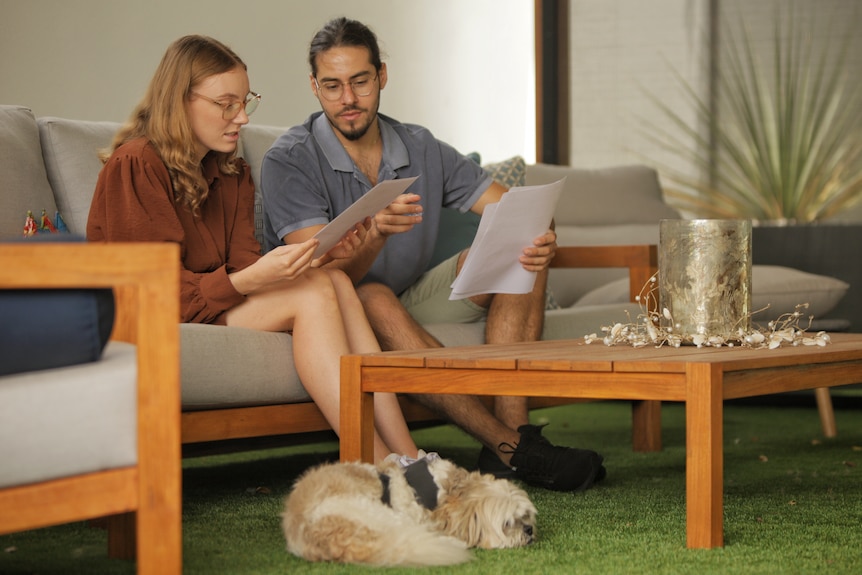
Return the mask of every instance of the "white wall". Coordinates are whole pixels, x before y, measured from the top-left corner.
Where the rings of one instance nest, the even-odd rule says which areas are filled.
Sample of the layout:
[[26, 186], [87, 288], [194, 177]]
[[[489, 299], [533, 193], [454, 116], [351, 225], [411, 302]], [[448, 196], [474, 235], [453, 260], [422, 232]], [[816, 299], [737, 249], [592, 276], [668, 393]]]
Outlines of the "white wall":
[[686, 112], [687, 103], [671, 71], [675, 70], [700, 93], [705, 94], [707, 89], [707, 0], [602, 0], [571, 0], [570, 18], [571, 30], [570, 50], [571, 68], [571, 165], [592, 168], [633, 163], [649, 163], [650, 158], [686, 171], [691, 169], [677, 159], [658, 150], [643, 137], [644, 121], [657, 118], [656, 109], [644, 94], [653, 93], [694, 123], [694, 115]]
[[[656, 95], [702, 133], [706, 133], [705, 126], [698, 126], [691, 105], [673, 74], [674, 69], [705, 101], [708, 88], [708, 0], [570, 0], [571, 119], [570, 162], [574, 166], [591, 168], [631, 163], [666, 165], [689, 175], [698, 175], [693, 167], [677, 155], [659, 149], [642, 135], [644, 121], [664, 121], [666, 117], [643, 95], [647, 92]], [[798, 0], [775, 2], [763, 0], [719, 0], [720, 25], [737, 27], [744, 20], [757, 46], [771, 48], [776, 7], [795, 10], [804, 41], [820, 42], [828, 38], [836, 48], [848, 33], [857, 35], [847, 59], [848, 82], [860, 82], [858, 72], [862, 66], [862, 41], [858, 41], [862, 18], [862, 6], [858, 0]]]
[[265, 96], [261, 106], [252, 118], [255, 123], [286, 126], [301, 122], [320, 106], [310, 94], [306, 58], [309, 39], [328, 18], [345, 15], [362, 21], [374, 29], [387, 56], [390, 81], [383, 95], [381, 111], [402, 121], [421, 124], [463, 152], [478, 150], [486, 161], [495, 161], [520, 153], [530, 161], [535, 158], [533, 0], [175, 0], [0, 0], [0, 103], [28, 105], [37, 116], [51, 115], [77, 119], [122, 121], [132, 111], [168, 44], [179, 36], [192, 33], [208, 34], [229, 44], [248, 63], [252, 88]]

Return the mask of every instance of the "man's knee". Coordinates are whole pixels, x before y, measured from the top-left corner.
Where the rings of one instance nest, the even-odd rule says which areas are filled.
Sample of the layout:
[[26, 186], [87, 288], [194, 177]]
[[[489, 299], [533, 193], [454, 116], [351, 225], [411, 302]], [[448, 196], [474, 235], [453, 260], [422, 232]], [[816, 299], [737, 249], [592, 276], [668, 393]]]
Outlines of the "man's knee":
[[365, 283], [356, 287], [356, 291], [360, 298], [364, 301], [374, 302], [379, 301], [390, 302], [398, 302], [398, 299], [392, 289], [385, 285], [380, 283]]
[[378, 283], [367, 283], [356, 286], [356, 292], [360, 300], [368, 313], [380, 310], [384, 312], [402, 307], [398, 298], [388, 286]]

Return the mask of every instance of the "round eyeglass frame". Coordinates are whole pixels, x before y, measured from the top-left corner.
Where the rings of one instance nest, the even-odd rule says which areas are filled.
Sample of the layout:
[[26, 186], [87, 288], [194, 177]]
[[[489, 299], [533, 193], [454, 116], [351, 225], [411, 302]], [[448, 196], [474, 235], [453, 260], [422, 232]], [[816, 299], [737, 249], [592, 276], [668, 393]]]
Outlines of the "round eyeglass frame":
[[189, 92], [193, 95], [208, 101], [222, 108], [222, 118], [226, 120], [233, 120], [239, 114], [240, 110], [244, 109], [247, 116], [250, 116], [257, 108], [262, 98], [261, 94], [249, 90], [245, 101], [234, 101], [227, 103], [221, 102], [199, 93], [195, 92]]
[[[351, 90], [356, 97], [366, 97], [372, 94], [374, 90], [374, 82], [379, 79], [379, 71], [373, 78], [365, 79], [356, 79], [345, 82], [338, 82], [338, 89], [337, 94], [333, 95], [327, 93], [325, 89], [322, 89], [321, 85], [315, 76], [314, 80], [318, 93], [326, 100], [332, 102], [338, 101], [343, 97], [345, 85], [349, 85]], [[367, 91], [358, 91], [355, 84], [367, 81], [368, 87]], [[326, 83], [334, 83], [337, 81], [333, 80]]]

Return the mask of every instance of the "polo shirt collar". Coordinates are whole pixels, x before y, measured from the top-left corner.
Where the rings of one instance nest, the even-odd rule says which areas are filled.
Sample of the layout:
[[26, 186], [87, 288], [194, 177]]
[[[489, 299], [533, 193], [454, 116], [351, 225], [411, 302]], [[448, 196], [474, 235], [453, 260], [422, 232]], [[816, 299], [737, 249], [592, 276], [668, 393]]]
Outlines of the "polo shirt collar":
[[[352, 160], [337, 137], [325, 114], [320, 111], [312, 123], [312, 132], [315, 139], [318, 143], [333, 170], [352, 173], [356, 170]], [[406, 146], [391, 124], [392, 120], [378, 113], [378, 119], [383, 145], [383, 168], [388, 172], [393, 172], [387, 175], [387, 179], [394, 177], [394, 170], [404, 167], [409, 165], [409, 156]]]

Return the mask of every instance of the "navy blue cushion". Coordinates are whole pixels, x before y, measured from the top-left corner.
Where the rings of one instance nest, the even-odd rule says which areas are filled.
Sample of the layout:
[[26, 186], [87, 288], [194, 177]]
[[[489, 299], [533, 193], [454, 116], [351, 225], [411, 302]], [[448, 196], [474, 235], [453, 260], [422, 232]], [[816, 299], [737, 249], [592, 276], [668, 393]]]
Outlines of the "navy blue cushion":
[[[30, 289], [26, 290], [0, 290], [0, 375], [74, 365], [98, 360], [108, 340], [113, 327], [115, 309], [112, 289], [56, 289], [46, 290]], [[75, 237], [66, 235], [58, 236], [33, 238], [24, 241], [76, 241]]]

